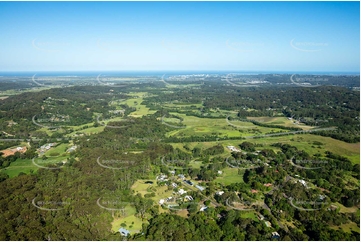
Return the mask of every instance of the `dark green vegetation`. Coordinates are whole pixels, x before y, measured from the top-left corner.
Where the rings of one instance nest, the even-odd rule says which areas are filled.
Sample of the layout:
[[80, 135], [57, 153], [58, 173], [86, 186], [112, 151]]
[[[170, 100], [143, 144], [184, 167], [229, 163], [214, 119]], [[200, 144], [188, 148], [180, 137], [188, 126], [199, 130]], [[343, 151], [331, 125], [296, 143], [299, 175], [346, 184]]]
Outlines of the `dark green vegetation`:
[[[169, 88], [162, 82], [131, 83], [123, 87], [97, 86], [78, 86], [45, 90], [34, 93], [23, 93], [0, 101], [0, 112], [1, 150], [17, 147], [27, 138], [28, 151], [0, 158], [0, 221], [5, 221], [0, 228], [0, 240], [124, 240], [112, 227], [138, 228], [128, 236], [127, 240], [272, 240], [272, 232], [278, 232], [280, 240], [359, 240], [360, 168], [346, 157], [359, 155], [359, 146], [350, 153], [336, 149], [336, 146], [353, 147], [359, 143], [359, 93], [343, 87], [322, 86], [313, 88], [293, 87], [236, 87], [214, 80], [205, 85], [200, 81], [187, 80]], [[312, 133], [312, 137], [323, 139], [311, 143], [306, 151], [299, 147], [303, 134], [287, 133], [304, 129], [299, 123], [307, 124], [309, 129], [317, 127], [335, 127], [335, 129]], [[32, 158], [45, 167], [29, 172], [22, 172], [20, 165], [18, 175], [10, 179], [6, 169], [20, 161], [31, 163]], [[293, 118], [290, 126], [245, 119], [249, 117], [282, 117]], [[286, 143], [264, 135], [283, 132], [290, 136]], [[157, 202], [169, 196], [178, 197], [173, 208]], [[193, 200], [187, 201], [177, 194], [182, 187]], [[325, 150], [326, 145], [323, 140], [330, 140], [335, 148]], [[134, 187], [144, 181], [144, 193]], [[132, 217], [126, 225], [124, 217]], [[162, 173], [167, 179], [158, 179]], [[236, 126], [227, 124], [226, 118]], [[193, 185], [203, 186], [202, 191]], [[208, 207], [200, 212], [202, 206]]]

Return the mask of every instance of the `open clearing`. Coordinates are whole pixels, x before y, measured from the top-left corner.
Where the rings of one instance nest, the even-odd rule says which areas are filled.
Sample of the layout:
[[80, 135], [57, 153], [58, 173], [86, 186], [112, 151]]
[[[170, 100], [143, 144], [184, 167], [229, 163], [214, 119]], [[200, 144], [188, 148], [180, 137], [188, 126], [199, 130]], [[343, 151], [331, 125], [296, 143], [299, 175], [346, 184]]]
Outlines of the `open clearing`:
[[274, 125], [281, 125], [287, 127], [294, 127], [301, 128], [304, 130], [309, 130], [316, 127], [312, 126], [309, 126], [302, 123], [296, 124], [293, 122], [296, 120], [292, 119], [288, 119], [287, 117], [247, 117], [247, 119], [252, 120], [254, 120], [262, 123]]
[[260, 135], [273, 132], [287, 132], [287, 130], [275, 128], [270, 128], [258, 126], [248, 122], [237, 121], [235, 120], [229, 122], [238, 127], [233, 127], [227, 123], [226, 119], [222, 118], [218, 119], [208, 118], [200, 118], [193, 116], [188, 116], [184, 114], [174, 113], [170, 113], [183, 118], [183, 122], [177, 125], [182, 126], [187, 126], [183, 129], [178, 129], [168, 132], [166, 136], [186, 137], [194, 135], [202, 136], [203, 135], [217, 135], [223, 137], [245, 137], [249, 136]]
[[142, 105], [143, 100], [147, 93], [141, 92], [137, 92], [133, 93], [129, 93], [128, 95], [135, 96], [134, 98], [131, 98], [124, 101], [120, 102], [120, 104], [126, 104], [130, 107], [135, 107], [136, 109], [137, 110], [129, 114], [129, 116], [138, 117], [140, 117], [144, 115], [151, 114], [155, 113], [157, 111], [152, 110], [148, 110], [150, 109], [145, 106], [147, 105]]
[[1, 150], [0, 152], [4, 154], [1, 156], [6, 157], [12, 155], [13, 155], [17, 152], [24, 153], [27, 151], [27, 147], [25, 146], [18, 146], [22, 148], [21, 150], [18, 150], [17, 147], [13, 148], [5, 149], [6, 150]]
[[236, 168], [232, 168], [228, 167], [222, 170], [223, 172], [221, 176], [216, 178], [215, 181], [220, 183], [226, 186], [231, 184], [234, 183], [243, 183], [243, 175], [244, 171], [241, 171], [241, 174], [238, 174], [238, 169]]
[[11, 163], [10, 166], [0, 170], [2, 171], [9, 175], [10, 178], [17, 176], [21, 172], [26, 173], [24, 174], [29, 174], [33, 171], [34, 172], [38, 170], [39, 168], [33, 164], [31, 159], [17, 159], [17, 160]]

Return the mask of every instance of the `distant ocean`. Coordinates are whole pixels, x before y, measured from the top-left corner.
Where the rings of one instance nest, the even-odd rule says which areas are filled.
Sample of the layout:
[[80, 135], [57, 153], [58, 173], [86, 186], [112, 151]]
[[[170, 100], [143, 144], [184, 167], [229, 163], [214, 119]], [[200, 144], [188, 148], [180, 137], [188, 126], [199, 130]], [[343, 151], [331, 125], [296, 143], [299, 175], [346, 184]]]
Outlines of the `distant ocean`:
[[171, 71], [168, 70], [164, 71], [32, 71], [34, 72], [26, 71], [18, 71], [0, 72], [0, 76], [21, 76], [23, 77], [36, 75], [39, 76], [53, 76], [84, 77], [97, 76], [101, 74], [103, 76], [142, 76], [158, 76], [160, 77], [164, 75], [168, 76], [171, 75], [188, 75], [199, 74], [224, 75], [232, 73], [233, 74], [253, 75], [262, 74], [297, 74], [320, 75], [360, 75], [360, 72], [331, 72], [299, 71], [236, 71], [238, 70], [230, 71], [211, 71], [207, 70], [191, 71]]

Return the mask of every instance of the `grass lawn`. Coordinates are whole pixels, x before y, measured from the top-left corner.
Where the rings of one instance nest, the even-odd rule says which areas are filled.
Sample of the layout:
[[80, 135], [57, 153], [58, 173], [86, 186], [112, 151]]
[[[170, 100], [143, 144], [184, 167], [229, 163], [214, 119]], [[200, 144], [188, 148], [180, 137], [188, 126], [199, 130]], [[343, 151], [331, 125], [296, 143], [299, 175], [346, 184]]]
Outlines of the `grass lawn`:
[[137, 110], [128, 115], [130, 116], [137, 117], [139, 117], [149, 114], [152, 114], [156, 112], [155, 110], [148, 110], [150, 109], [145, 106], [147, 105], [141, 105], [142, 101], [143, 103], [143, 98], [146, 94], [147, 93], [140, 92], [136, 92], [134, 93], [130, 93], [127, 95], [135, 96], [135, 98], [131, 98], [124, 101], [120, 102], [120, 104], [126, 104], [130, 107], [135, 107], [136, 109]]
[[354, 213], [359, 209], [356, 206], [352, 207], [346, 207], [343, 205], [339, 203], [334, 203], [336, 206], [340, 208], [340, 213]]
[[249, 212], [242, 212], [241, 215], [242, 218], [250, 218], [255, 221], [259, 221], [259, 220], [255, 212], [251, 211]]
[[196, 135], [200, 136], [205, 135], [216, 135], [226, 137], [239, 137], [243, 136], [244, 137], [251, 136], [260, 135], [272, 132], [276, 132], [281, 131], [286, 132], [287, 130], [280, 129], [276, 128], [270, 128], [257, 126], [249, 122], [244, 122], [233, 120], [228, 122], [238, 127], [233, 127], [227, 123], [226, 119], [222, 118], [218, 119], [203, 118], [199, 118], [194, 116], [188, 116], [184, 114], [176, 113], [170, 113], [179, 116], [183, 118], [182, 126], [187, 126], [183, 129], [178, 129], [168, 132], [166, 136], [188, 137], [186, 136]]
[[196, 161], [192, 161], [189, 163], [191, 167], [197, 169], [195, 168], [200, 168], [203, 164], [202, 165], [202, 161], [198, 161], [194, 160]]
[[31, 159], [17, 159], [16, 161], [11, 163], [9, 167], [0, 170], [3, 171], [11, 177], [16, 177], [21, 172], [28, 174], [30, 174], [31, 170], [35, 172], [35, 170], [36, 172], [39, 168], [33, 164]]
[[216, 178], [215, 181], [220, 183], [226, 186], [231, 184], [234, 183], [243, 183], [243, 174], [239, 175], [238, 173], [238, 169], [236, 168], [232, 168], [228, 167], [222, 170], [223, 174], [219, 177]]
[[[172, 190], [168, 191], [167, 190], [167, 186], [158, 186], [155, 179], [153, 180], [148, 180], [150, 179], [146, 180], [139, 180], [135, 182], [131, 188], [131, 189], [135, 191], [135, 193], [139, 193], [143, 195], [148, 194], [152, 193], [146, 190], [151, 187], [155, 188], [155, 197], [150, 198], [155, 202], [153, 203], [158, 204], [159, 200], [162, 199], [172, 196]], [[146, 181], [152, 181], [155, 183], [151, 184], [145, 184]]]
[[339, 225], [341, 226], [330, 226], [331, 228], [336, 230], [341, 229], [345, 232], [350, 233], [352, 232], [350, 231], [354, 231], [360, 233], [360, 229], [356, 223], [354, 222], [350, 222], [350, 223]]
[[52, 157], [52, 154], [58, 153], [59, 154], [55, 156], [58, 156], [64, 154], [66, 154], [66, 150], [70, 147], [72, 146], [68, 144], [60, 144], [55, 147], [53, 147], [44, 153], [48, 157]]
[[124, 223], [127, 225], [124, 228], [130, 231], [131, 235], [132, 234], [139, 232], [142, 228], [142, 224], [145, 223], [147, 223], [147, 221], [143, 221], [139, 218], [135, 216], [136, 210], [134, 207], [128, 206], [126, 208], [126, 213], [124, 217], [119, 218], [115, 218], [112, 223], [112, 230], [115, 232], [117, 232], [121, 226], [122, 223]]

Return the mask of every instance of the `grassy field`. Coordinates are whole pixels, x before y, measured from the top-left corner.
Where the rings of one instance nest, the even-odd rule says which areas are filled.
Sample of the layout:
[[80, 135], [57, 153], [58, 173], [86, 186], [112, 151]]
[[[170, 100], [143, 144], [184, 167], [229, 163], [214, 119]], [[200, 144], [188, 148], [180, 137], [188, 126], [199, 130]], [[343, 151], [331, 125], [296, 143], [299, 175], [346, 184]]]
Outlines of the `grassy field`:
[[336, 230], [341, 229], [345, 232], [350, 233], [353, 231], [360, 233], [360, 229], [356, 223], [354, 222], [350, 222], [350, 223], [339, 225], [341, 226], [331, 226], [331, 228]]
[[10, 179], [12, 177], [16, 177], [21, 172], [28, 174], [32, 173], [30, 172], [32, 171], [36, 172], [39, 168], [33, 164], [31, 159], [17, 159], [16, 161], [11, 163], [9, 167], [0, 170], [2, 171], [9, 175]]
[[294, 124], [295, 119], [290, 120], [286, 117], [247, 117], [248, 118], [246, 119], [255, 120], [262, 123], [274, 125], [281, 125], [287, 127], [296, 127], [301, 128], [304, 130], [309, 130], [316, 127], [312, 126], [309, 126], [302, 123], [298, 124]]
[[189, 164], [191, 167], [196, 169], [201, 167], [203, 165], [202, 162], [203, 161], [198, 161], [194, 160], [196, 161], [191, 161]]
[[227, 123], [226, 119], [199, 118], [194, 116], [188, 116], [184, 114], [174, 113], [170, 113], [183, 118], [183, 122], [178, 126], [187, 126], [183, 129], [178, 129], [168, 132], [166, 136], [180, 136], [185, 137], [193, 135], [199, 135], [197, 136], [208, 135], [216, 135], [226, 137], [238, 137], [242, 136], [244, 137], [265, 134], [265, 133], [274, 132], [285, 131], [285, 130], [274, 128], [270, 128], [257, 126], [249, 122], [233, 121], [229, 121], [238, 127], [233, 127]]
[[[309, 134], [299, 134], [297, 135], [284, 136], [274, 137], [266, 137], [259, 139], [252, 139], [247, 141], [263, 145], [263, 147], [259, 147], [256, 149], [272, 149], [278, 151], [279, 149], [275, 147], [270, 146], [271, 144], [280, 142], [290, 144], [297, 147], [299, 150], [303, 150], [312, 155], [319, 153], [323, 155], [326, 151], [330, 151], [338, 155], [346, 156], [352, 163], [356, 164], [360, 164], [360, 143], [348, 143], [334, 139], [332, 138]], [[174, 148], [178, 148], [185, 152], [189, 152], [182, 147], [187, 144], [191, 151], [194, 147], [198, 147], [204, 149], [217, 145], [219, 143], [223, 145], [225, 149], [227, 154], [232, 153], [225, 147], [230, 145], [237, 147], [245, 140], [222, 140], [224, 141], [204, 142], [176, 143], [170, 143]], [[321, 142], [323, 145], [314, 145], [313, 142]]]
[[[135, 191], [135, 193], [139, 193], [143, 195], [147, 194], [152, 192], [148, 192], [147, 189], [153, 187], [155, 190], [155, 197], [150, 198], [157, 204], [161, 198], [162, 199], [163, 199], [168, 197], [172, 195], [172, 190], [168, 191], [165, 190], [167, 190], [167, 186], [159, 186], [156, 184], [156, 180], [139, 180], [135, 182], [131, 188], [131, 189]], [[153, 181], [153, 184], [145, 184], [146, 181]]]
[[131, 107], [135, 107], [136, 109], [137, 110], [133, 112], [128, 116], [139, 117], [140, 117], [144, 115], [156, 113], [155, 112], [154, 110], [149, 110], [146, 106], [141, 104], [144, 98], [147, 94], [148, 93], [142, 92], [136, 92], [134, 93], [129, 93], [128, 95], [134, 96], [134, 98], [130, 98], [119, 103], [122, 104], [126, 104]]
[[242, 212], [241, 215], [242, 218], [250, 218], [255, 221], [259, 221], [259, 220], [256, 214], [254, 214], [256, 213], [252, 211], [250, 212]]
[[[267, 148], [271, 149], [278, 150], [271, 146], [270, 145], [277, 142], [290, 144], [296, 147], [300, 150], [303, 150], [312, 155], [319, 153], [324, 154], [325, 151], [330, 151], [336, 154], [344, 156], [351, 160], [355, 164], [360, 164], [360, 143], [348, 143], [341, 141], [328, 137], [324, 137], [316, 135], [308, 134], [298, 134], [300, 135], [295, 135], [275, 137], [266, 137], [259, 139], [246, 140], [253, 143], [261, 144], [265, 145], [256, 149], [262, 149]], [[230, 145], [237, 146], [244, 141], [240, 140], [230, 140], [228, 141], [209, 142], [215, 144], [220, 143], [226, 146]], [[316, 141], [324, 144], [319, 146], [312, 143]]]
[[57, 146], [50, 149], [43, 154], [46, 155], [48, 157], [55, 156], [52, 154], [60, 154], [58, 155], [54, 155], [57, 156], [65, 154], [66, 156], [66, 150], [70, 147], [72, 146], [68, 144], [61, 144], [57, 145]]
[[226, 186], [233, 183], [243, 183], [243, 172], [239, 176], [238, 172], [238, 169], [236, 168], [232, 168], [228, 167], [222, 170], [223, 174], [219, 177], [216, 178], [215, 182], [218, 182]]
[[142, 224], [145, 223], [146, 221], [143, 222], [141, 219], [135, 216], [136, 210], [135, 208], [131, 206], [127, 206], [125, 209], [125, 216], [120, 218], [115, 218], [112, 223], [112, 231], [117, 232], [123, 223], [127, 225], [124, 228], [126, 229], [132, 234], [139, 232], [142, 228]]

